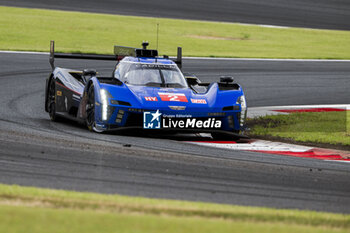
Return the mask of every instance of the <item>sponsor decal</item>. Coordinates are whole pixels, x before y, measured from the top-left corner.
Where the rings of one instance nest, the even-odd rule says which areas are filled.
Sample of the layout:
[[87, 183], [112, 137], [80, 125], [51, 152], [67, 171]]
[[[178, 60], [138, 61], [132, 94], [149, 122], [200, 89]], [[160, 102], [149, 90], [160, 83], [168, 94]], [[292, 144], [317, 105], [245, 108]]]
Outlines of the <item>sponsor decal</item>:
[[191, 97], [191, 102], [197, 104], [207, 104], [207, 103], [205, 99], [192, 99]]
[[187, 98], [186, 98], [185, 94], [181, 93], [166, 93], [160, 92], [158, 93], [162, 101], [167, 101], [184, 102], [188, 102]]
[[186, 108], [186, 106], [169, 106], [170, 109], [175, 110], [185, 110]]
[[158, 101], [157, 97], [144, 97], [146, 101]]
[[62, 96], [62, 91], [57, 91], [57, 96]]
[[146, 110], [143, 114], [143, 128], [146, 129], [160, 129], [161, 127], [161, 114], [158, 109], [157, 111], [152, 111], [146, 112]]
[[73, 94], [72, 97], [77, 99], [80, 100], [80, 96]]
[[171, 70], [177, 69], [177, 66], [172, 64], [146, 64], [142, 63], [144, 64], [135, 64], [135, 67], [140, 68], [157, 68]]

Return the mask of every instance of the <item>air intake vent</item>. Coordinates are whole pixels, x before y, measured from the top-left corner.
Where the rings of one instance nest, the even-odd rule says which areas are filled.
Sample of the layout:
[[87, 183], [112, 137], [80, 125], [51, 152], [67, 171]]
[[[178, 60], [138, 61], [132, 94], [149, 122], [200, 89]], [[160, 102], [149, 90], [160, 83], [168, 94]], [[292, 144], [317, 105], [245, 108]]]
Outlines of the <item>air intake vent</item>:
[[223, 91], [230, 90], [239, 90], [240, 86], [238, 84], [234, 83], [218, 83], [219, 89], [219, 90]]
[[240, 109], [239, 105], [235, 105], [237, 106], [227, 106], [222, 108], [223, 111], [228, 111], [239, 110]]
[[116, 105], [121, 105], [130, 106], [132, 105], [128, 102], [115, 100], [111, 100], [111, 104]]

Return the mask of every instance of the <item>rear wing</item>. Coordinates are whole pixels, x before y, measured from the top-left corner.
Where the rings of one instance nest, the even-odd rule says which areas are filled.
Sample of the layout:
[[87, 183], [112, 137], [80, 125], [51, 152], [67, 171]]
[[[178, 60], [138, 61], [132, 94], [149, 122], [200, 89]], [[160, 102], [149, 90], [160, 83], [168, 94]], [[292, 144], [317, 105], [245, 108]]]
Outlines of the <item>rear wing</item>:
[[[119, 46], [114, 46], [114, 55], [104, 54], [94, 54], [72, 53], [55, 53], [55, 42], [51, 40], [50, 45], [50, 53], [49, 62], [53, 71], [55, 68], [54, 62], [55, 58], [70, 59], [78, 59], [101, 60], [111, 60], [118, 61], [122, 59], [126, 56], [141, 57], [158, 57], [158, 50], [149, 50], [145, 47], [147, 47], [148, 43], [143, 42], [143, 49], [129, 47]], [[182, 66], [182, 48], [178, 46], [177, 54], [177, 58], [171, 58], [177, 65], [181, 70]]]
[[177, 57], [174, 59], [172, 59], [177, 65], [181, 71], [182, 69], [182, 47], [178, 47], [177, 50]]
[[50, 43], [50, 53], [49, 62], [51, 66], [51, 67], [54, 71], [55, 67], [54, 62], [55, 62], [55, 58], [72, 59], [80, 59], [99, 60], [118, 60], [118, 57], [115, 55], [102, 55], [92, 54], [72, 53], [56, 53], [55, 50], [55, 43], [56, 42], [52, 41]]

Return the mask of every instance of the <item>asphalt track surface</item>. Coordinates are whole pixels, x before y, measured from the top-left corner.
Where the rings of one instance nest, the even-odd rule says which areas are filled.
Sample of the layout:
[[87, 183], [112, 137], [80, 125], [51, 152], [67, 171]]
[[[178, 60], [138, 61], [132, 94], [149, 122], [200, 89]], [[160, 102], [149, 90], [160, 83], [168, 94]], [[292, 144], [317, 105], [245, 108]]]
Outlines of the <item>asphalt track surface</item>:
[[[44, 82], [50, 71], [47, 55], [0, 54], [0, 183], [12, 184], [104, 193], [115, 193], [128, 195], [246, 205], [282, 208], [295, 208], [346, 213], [350, 213], [350, 164], [335, 162], [329, 162], [300, 158], [209, 148], [188, 144], [184, 140], [200, 140], [200, 137], [175, 135], [148, 135], [139, 132], [129, 135], [91, 133], [85, 127], [68, 121], [59, 123], [51, 122], [48, 115], [44, 110]], [[349, 88], [348, 78], [350, 73], [349, 62], [308, 62], [185, 60], [185, 71], [196, 72], [205, 81], [215, 81], [218, 75], [233, 73], [246, 90], [250, 106], [300, 104], [349, 103], [350, 99], [346, 92]], [[113, 62], [60, 60], [56, 64], [63, 67], [81, 68], [96, 67], [101, 73], [110, 74], [113, 68]]]
[[332, 29], [350, 30], [350, 1], [344, 0], [263, 0], [265, 1], [257, 0], [192, 0], [193, 1], [179, 0], [175, 1], [169, 0], [154, 0], [150, 1], [140, 0], [63, 0], [59, 1], [51, 0], [0, 0], [0, 5], [24, 7], [54, 9], [74, 11], [92, 12], [144, 16], [171, 18], [192, 19], [201, 20], [263, 24], [285, 26]]

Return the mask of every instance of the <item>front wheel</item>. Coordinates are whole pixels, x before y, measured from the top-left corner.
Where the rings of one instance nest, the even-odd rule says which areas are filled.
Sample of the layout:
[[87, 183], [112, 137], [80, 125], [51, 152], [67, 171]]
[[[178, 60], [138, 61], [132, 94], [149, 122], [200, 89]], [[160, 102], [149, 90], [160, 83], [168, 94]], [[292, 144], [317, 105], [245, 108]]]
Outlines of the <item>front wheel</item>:
[[92, 85], [91, 84], [87, 92], [87, 96], [86, 111], [86, 124], [89, 130], [92, 131], [100, 133], [104, 131], [100, 130], [99, 131], [96, 127], [95, 114], [95, 95], [94, 86]]

